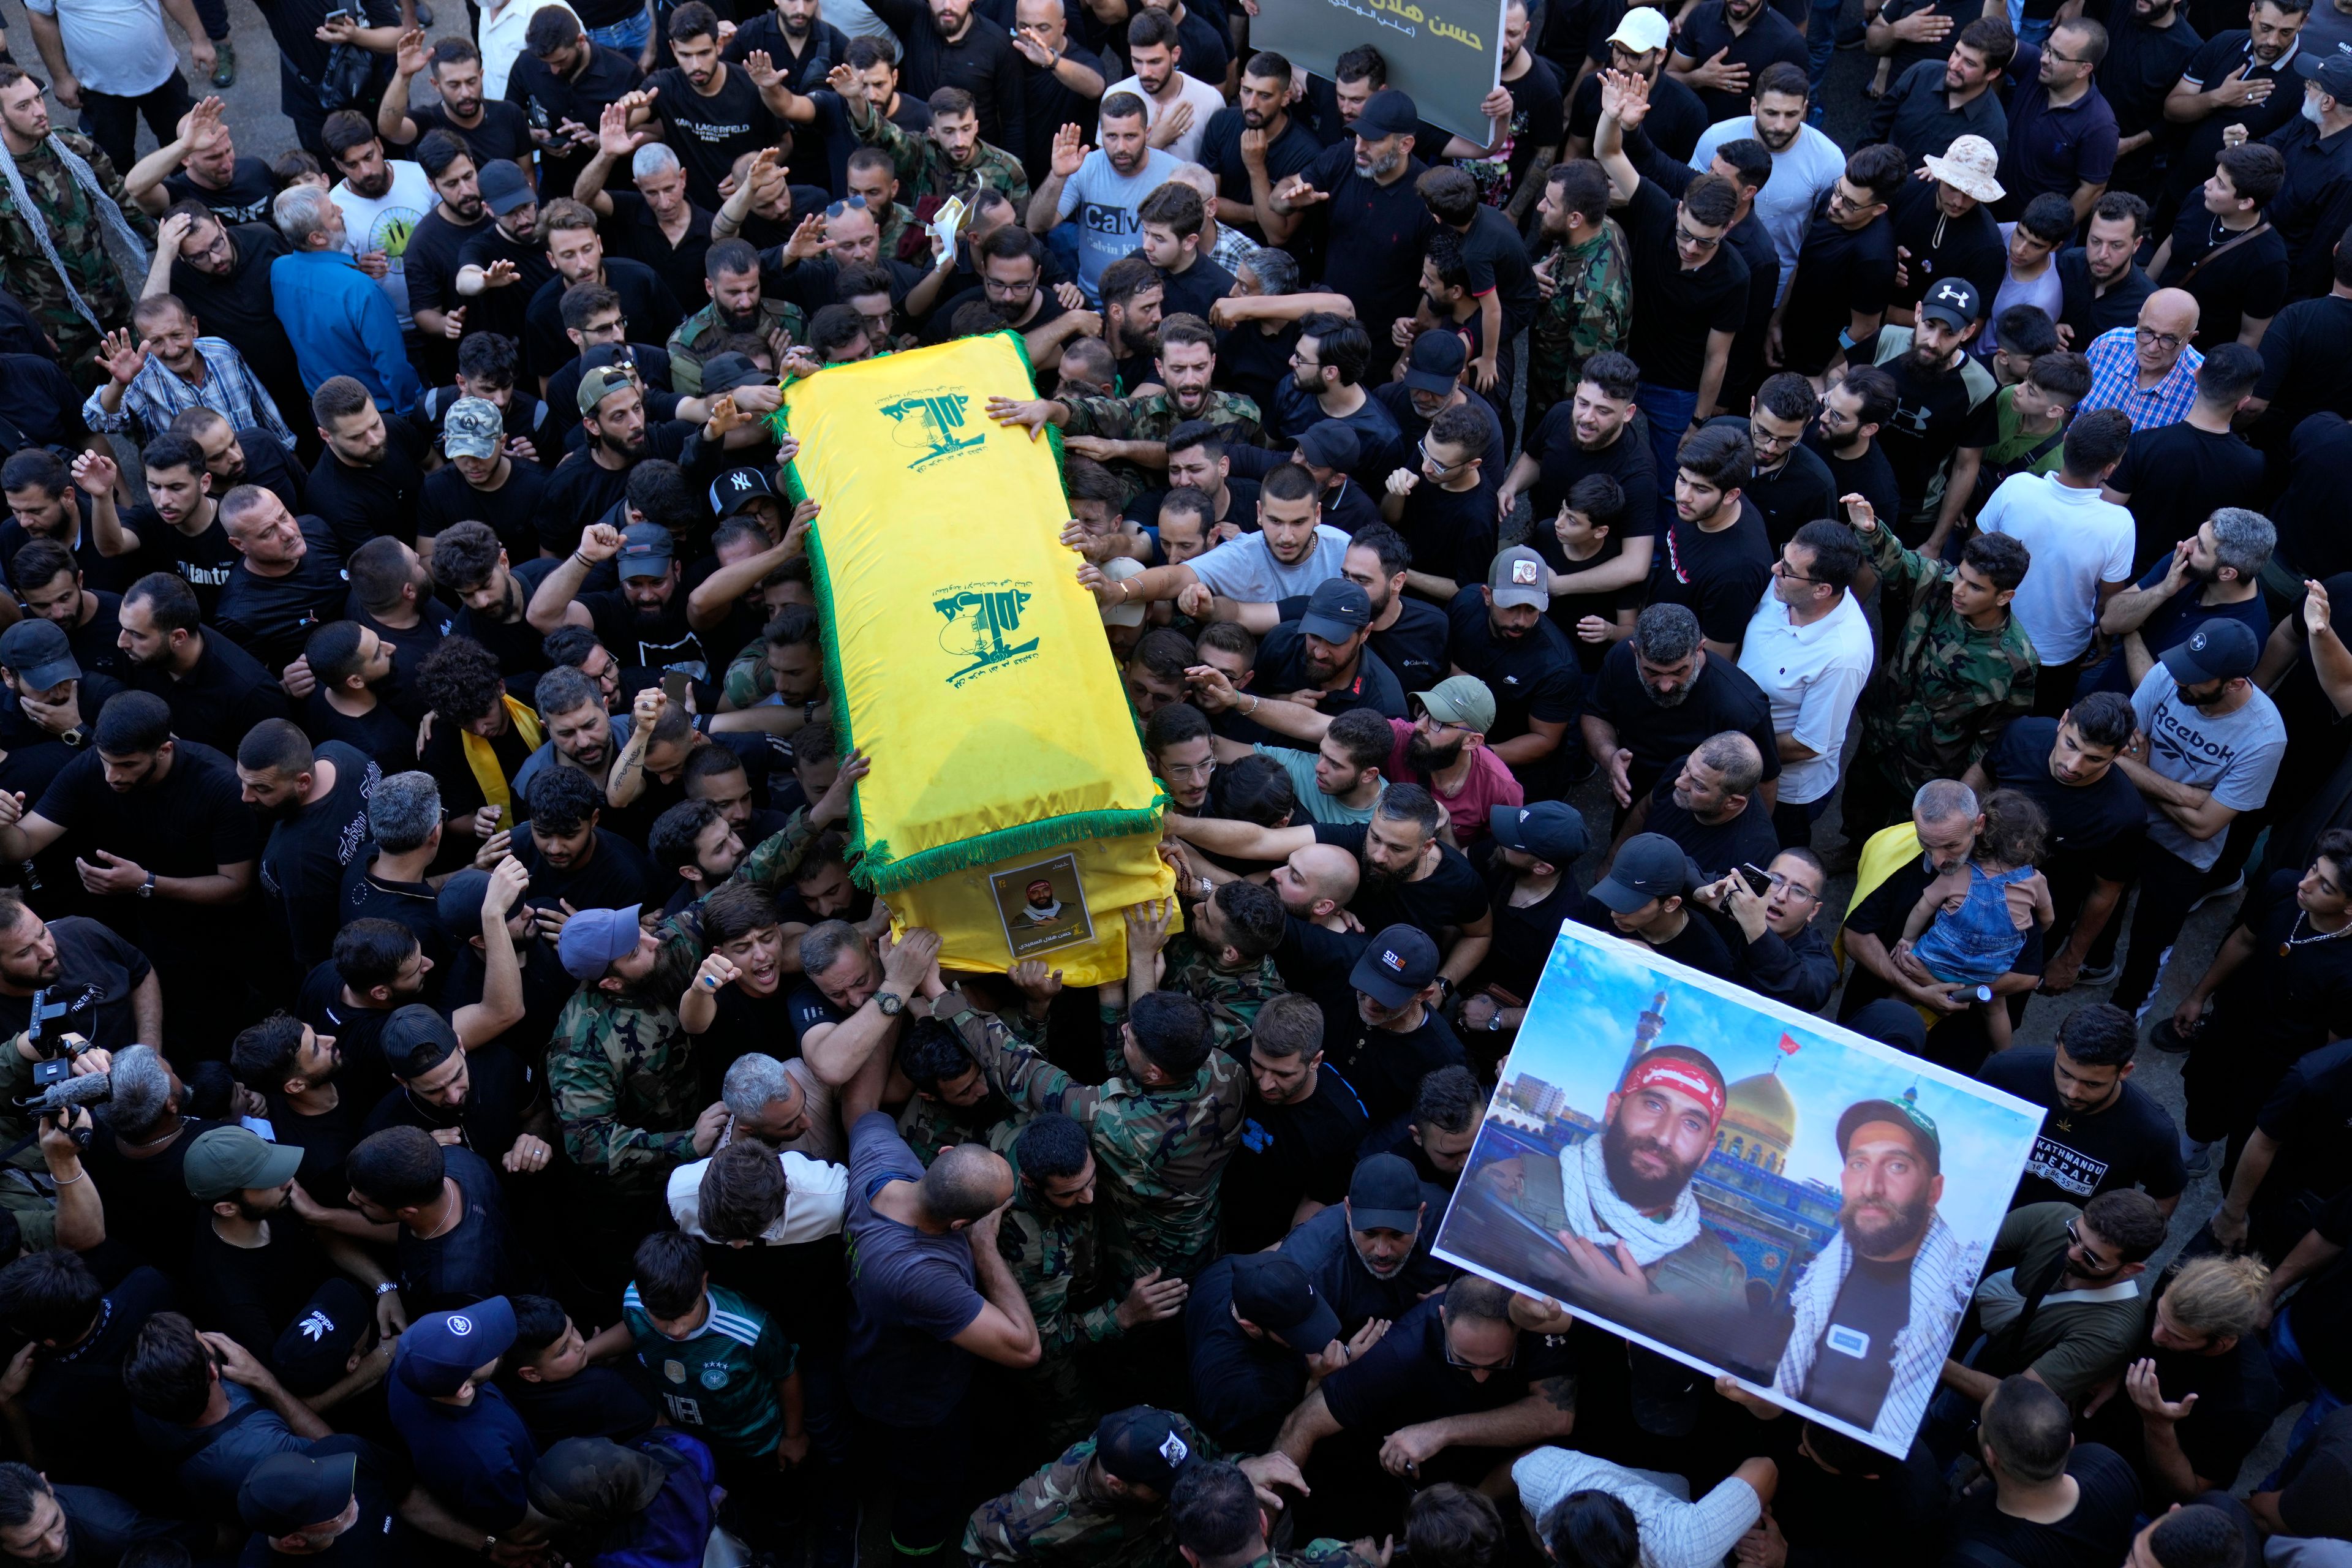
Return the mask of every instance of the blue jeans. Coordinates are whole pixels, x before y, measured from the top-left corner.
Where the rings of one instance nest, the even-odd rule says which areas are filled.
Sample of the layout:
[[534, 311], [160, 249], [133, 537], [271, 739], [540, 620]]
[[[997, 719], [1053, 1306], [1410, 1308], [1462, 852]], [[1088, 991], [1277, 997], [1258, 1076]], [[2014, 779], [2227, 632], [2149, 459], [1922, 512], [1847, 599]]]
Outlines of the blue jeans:
[[2012, 0], [2012, 20], [2017, 24], [2014, 28], [2021, 44], [2031, 45], [2038, 48], [2043, 46], [2054, 29], [2055, 18], [2052, 17], [2025, 20], [2019, 19], [2021, 9], [2016, 0]]
[[1674, 504], [1674, 478], [1677, 471], [1676, 453], [1680, 440], [1691, 424], [1697, 405], [1696, 391], [1667, 388], [1649, 383], [1638, 383], [1637, 400], [1648, 420], [1662, 511]]
[[651, 22], [647, 14], [641, 10], [627, 21], [586, 31], [591, 40], [634, 58], [641, 54], [651, 37]]
[[1820, 109], [1819, 91], [1830, 62], [1833, 58], [1839, 20], [1843, 6], [1836, 0], [1814, 0], [1809, 16], [1806, 35], [1809, 52], [1809, 81], [1814, 96], [1813, 109], [1817, 117]]

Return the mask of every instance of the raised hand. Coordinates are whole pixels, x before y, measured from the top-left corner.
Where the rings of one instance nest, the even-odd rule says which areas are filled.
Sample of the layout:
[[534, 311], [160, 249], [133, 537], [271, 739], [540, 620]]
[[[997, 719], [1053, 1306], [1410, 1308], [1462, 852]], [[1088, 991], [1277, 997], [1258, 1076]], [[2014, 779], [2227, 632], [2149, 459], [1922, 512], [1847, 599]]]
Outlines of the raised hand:
[[628, 159], [652, 132], [633, 131], [630, 125], [630, 105], [625, 100], [605, 106], [600, 117], [595, 140], [599, 153], [614, 160]]
[[[592, 564], [612, 559], [617, 554], [623, 544], [623, 536], [620, 530], [608, 523], [591, 523], [583, 531], [576, 552]], [[651, 689], [655, 696], [662, 695], [657, 687]], [[637, 700], [642, 703], [646, 694], [641, 692]]]
[[[766, 51], [755, 49], [748, 53], [740, 63], [755, 86], [764, 91], [782, 83], [782, 78]], [[772, 148], [765, 153], [773, 153]]]
[[805, 216], [796, 226], [785, 248], [785, 258], [794, 262], [815, 258], [828, 248], [824, 213], [816, 212]]
[[1066, 124], [1055, 133], [1051, 151], [1051, 172], [1054, 176], [1066, 181], [1078, 172], [1091, 148], [1083, 142], [1079, 127], [1075, 124]]
[[511, 286], [519, 280], [519, 272], [515, 263], [509, 259], [500, 258], [492, 261], [484, 271], [484, 285], [487, 289]]
[[395, 70], [398, 75], [412, 77], [425, 73], [427, 64], [427, 38], [425, 30], [421, 26], [405, 32], [399, 36], [395, 45]]
[[855, 108], [865, 104], [868, 100], [864, 78], [856, 70], [845, 64], [834, 67], [828, 72], [826, 79], [828, 87], [843, 100], [845, 105]]
[[1856, 530], [1865, 534], [1874, 531], [1878, 525], [1874, 507], [1866, 498], [1857, 492], [1839, 497], [1839, 504], [1844, 508], [1849, 521]]
[[2316, 637], [2331, 630], [2332, 610], [2326, 589], [2317, 580], [2305, 580], [2306, 594], [2302, 608], [2303, 618], [2307, 636]]
[[69, 468], [76, 489], [93, 500], [111, 494], [120, 479], [119, 469], [113, 458], [99, 454], [85, 452], [75, 458]]
[[129, 331], [119, 330], [106, 334], [98, 352], [93, 358], [119, 385], [129, 386], [146, 363], [152, 347], [152, 342], [136, 339]]

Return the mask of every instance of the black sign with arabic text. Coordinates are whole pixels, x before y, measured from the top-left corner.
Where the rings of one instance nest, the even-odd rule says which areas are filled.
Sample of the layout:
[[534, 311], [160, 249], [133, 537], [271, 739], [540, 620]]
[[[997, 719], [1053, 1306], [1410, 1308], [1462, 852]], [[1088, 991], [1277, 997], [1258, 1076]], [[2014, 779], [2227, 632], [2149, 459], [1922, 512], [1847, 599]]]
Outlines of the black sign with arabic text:
[[[1339, 55], [1362, 44], [1377, 47], [1387, 64], [1388, 83], [1413, 98], [1421, 118], [1485, 147], [1494, 132], [1479, 106], [1500, 82], [1504, 0], [1264, 0], [1250, 29], [1253, 47], [1280, 52], [1297, 67], [1332, 79]], [[1433, 163], [1440, 149], [1417, 146], [1416, 155]]]

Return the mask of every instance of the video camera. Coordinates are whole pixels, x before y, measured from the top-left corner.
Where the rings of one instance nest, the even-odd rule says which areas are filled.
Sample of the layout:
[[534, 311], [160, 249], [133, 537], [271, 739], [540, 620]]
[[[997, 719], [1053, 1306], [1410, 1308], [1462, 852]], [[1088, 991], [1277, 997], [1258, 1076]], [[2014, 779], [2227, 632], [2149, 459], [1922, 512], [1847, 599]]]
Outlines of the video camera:
[[[75, 1032], [50, 1035], [44, 1040], [44, 1025], [81, 1006], [86, 998], [79, 994], [68, 1000], [50, 1003], [50, 988], [37, 988], [31, 1000], [30, 1022], [25, 1037], [41, 1053], [33, 1064], [33, 1094], [16, 1099], [16, 1104], [36, 1121], [55, 1115], [62, 1124], [70, 1124], [75, 1109], [103, 1104], [111, 1100], [110, 1073], [73, 1074], [73, 1061], [92, 1047], [86, 1037]], [[86, 1149], [89, 1135], [87, 1126], [74, 1131], [76, 1142]]]

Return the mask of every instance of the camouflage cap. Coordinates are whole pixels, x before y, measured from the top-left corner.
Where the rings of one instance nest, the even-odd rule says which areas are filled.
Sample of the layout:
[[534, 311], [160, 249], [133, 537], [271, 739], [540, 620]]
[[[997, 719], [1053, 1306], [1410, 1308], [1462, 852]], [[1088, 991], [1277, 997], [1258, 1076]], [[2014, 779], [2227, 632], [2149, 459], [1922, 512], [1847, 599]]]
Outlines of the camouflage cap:
[[497, 405], [486, 399], [469, 396], [458, 399], [448, 410], [443, 424], [443, 449], [449, 458], [488, 458], [497, 457], [504, 437], [503, 415]]

